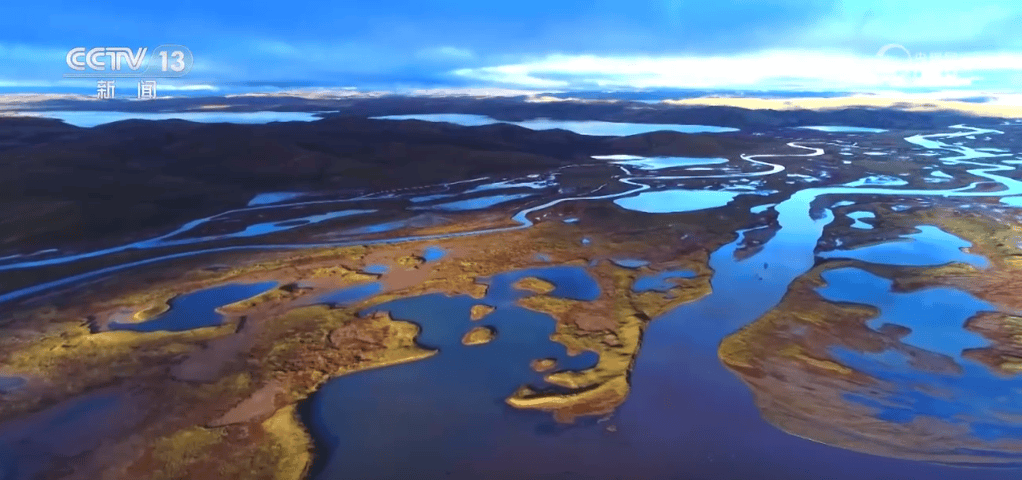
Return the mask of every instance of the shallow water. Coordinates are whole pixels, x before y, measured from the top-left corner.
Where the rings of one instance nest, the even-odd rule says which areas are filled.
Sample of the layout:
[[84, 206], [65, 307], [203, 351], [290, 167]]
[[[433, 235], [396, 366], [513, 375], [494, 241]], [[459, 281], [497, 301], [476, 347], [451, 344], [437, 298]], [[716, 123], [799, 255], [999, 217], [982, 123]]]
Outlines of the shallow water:
[[922, 225], [917, 227], [920, 232], [907, 235], [900, 240], [848, 250], [838, 250], [822, 252], [818, 256], [825, 258], [840, 258], [855, 259], [873, 263], [907, 266], [937, 266], [952, 262], [963, 262], [982, 268], [989, 266], [989, 261], [981, 256], [963, 252], [961, 248], [969, 248], [971, 244], [934, 226]]
[[611, 259], [611, 262], [618, 266], [625, 268], [633, 269], [637, 269], [641, 267], [649, 265], [648, 261], [636, 259]]
[[213, 287], [182, 295], [169, 300], [170, 309], [166, 312], [146, 321], [137, 323], [111, 323], [108, 328], [113, 331], [122, 330], [141, 332], [170, 331], [175, 332], [220, 325], [223, 316], [215, 311], [217, 308], [261, 294], [276, 286], [276, 281], [251, 284], [230, 284]]
[[930, 288], [908, 293], [891, 293], [893, 282], [856, 268], [842, 268], [822, 273], [822, 278], [828, 285], [817, 290], [823, 298], [835, 302], [847, 302], [873, 306], [880, 309], [880, 315], [868, 321], [866, 325], [875, 330], [888, 323], [907, 327], [912, 331], [901, 339], [902, 343], [961, 360], [963, 350], [985, 347], [991, 343], [978, 334], [965, 330], [964, 325], [969, 318], [982, 311], [997, 311], [993, 305], [979, 300], [967, 293], [951, 288]]
[[135, 409], [126, 395], [107, 389], [100, 389], [57, 404], [22, 418], [4, 424], [0, 429], [0, 478], [7, 480], [31, 479], [43, 471], [50, 462], [58, 458], [68, 459], [98, 447], [100, 438], [106, 435], [114, 435], [129, 432], [139, 423], [140, 418], [132, 413]]
[[382, 284], [379, 282], [372, 282], [344, 288], [332, 291], [316, 297], [313, 303], [320, 303], [332, 305], [348, 305], [375, 295], [382, 291]]
[[642, 292], [653, 291], [666, 292], [676, 287], [676, 283], [669, 281], [673, 279], [695, 278], [695, 273], [688, 270], [678, 270], [676, 271], [667, 271], [656, 274], [641, 276], [636, 279], [632, 288], [634, 292]]
[[425, 248], [423, 252], [422, 257], [426, 262], [431, 262], [439, 260], [446, 256], [447, 251], [440, 247], [436, 246], [430, 246]]
[[384, 274], [388, 272], [390, 268], [388, 266], [380, 264], [373, 265], [369, 265], [362, 269], [363, 272], [370, 274], [376, 275], [380, 275]]

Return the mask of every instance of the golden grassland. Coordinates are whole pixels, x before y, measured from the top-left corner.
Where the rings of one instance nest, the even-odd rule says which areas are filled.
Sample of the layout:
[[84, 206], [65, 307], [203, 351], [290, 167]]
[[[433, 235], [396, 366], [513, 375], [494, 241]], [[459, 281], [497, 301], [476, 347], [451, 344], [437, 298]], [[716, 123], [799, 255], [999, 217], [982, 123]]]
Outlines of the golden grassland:
[[[594, 232], [585, 232], [595, 243], [580, 253], [577, 230], [542, 223], [532, 229], [502, 235], [500, 243], [457, 238], [444, 243], [447, 257], [427, 264], [418, 256], [406, 254], [428, 243], [323, 249], [258, 255], [221, 271], [186, 270], [152, 283], [134, 281], [125, 273], [119, 286], [96, 293], [80, 306], [13, 311], [4, 318], [11, 334], [0, 340], [0, 374], [28, 377], [30, 387], [4, 399], [0, 418], [8, 419], [112, 383], [164, 392], [143, 426], [135, 433], [136, 443], [123, 439], [110, 445], [135, 451], [130, 463], [95, 460], [84, 464], [96, 474], [127, 478], [238, 478], [292, 479], [302, 477], [311, 459], [312, 444], [294, 413], [295, 406], [333, 376], [418, 360], [437, 353], [417, 345], [418, 325], [391, 319], [386, 313], [359, 318], [356, 312], [391, 300], [428, 293], [485, 297], [487, 286], [478, 279], [515, 269], [536, 266], [535, 252], [550, 254], [554, 264], [587, 265], [589, 258], [607, 256], [635, 246]], [[604, 263], [593, 269], [605, 296], [578, 311], [587, 315], [565, 316], [557, 301], [538, 292], [532, 308], [550, 310], [559, 321], [553, 338], [575, 351], [590, 350], [600, 354], [600, 362], [588, 371], [551, 373], [548, 381], [575, 390], [559, 398], [536, 395], [508, 400], [521, 406], [553, 411], [560, 420], [609, 412], [623, 401], [628, 392], [627, 376], [639, 348], [646, 321], [670, 306], [709, 291], [706, 251], [670, 252], [664, 241], [658, 254], [703, 275], [673, 291], [677, 298], [631, 294], [630, 285], [639, 273]], [[116, 309], [134, 311], [139, 322], [160, 314], [174, 296], [225, 283], [271, 281], [284, 286], [218, 309], [226, 318], [222, 326], [180, 332], [141, 333], [120, 331], [94, 333], [85, 318]], [[381, 258], [393, 268], [379, 279], [387, 288], [379, 295], [344, 308], [308, 304], [307, 298], [324, 289], [343, 287], [376, 278], [358, 273], [358, 265]], [[168, 375], [167, 367], [195, 361], [211, 370], [211, 382], [177, 381]], [[242, 423], [210, 427], [214, 419], [264, 398]], [[387, 278], [408, 273], [423, 274], [423, 280], [409, 285]], [[534, 278], [529, 291], [550, 293], [554, 286]], [[271, 383], [282, 385], [280, 394], [259, 396]], [[303, 280], [314, 285], [311, 293], [288, 286]], [[489, 305], [477, 305], [472, 314], [481, 317], [493, 311]]]
[[[601, 287], [602, 296], [594, 302], [583, 302], [553, 297], [543, 294], [519, 299], [520, 306], [551, 315], [557, 320], [556, 330], [551, 339], [566, 346], [570, 354], [590, 350], [600, 355], [595, 367], [581, 371], [564, 371], [548, 374], [545, 378], [548, 383], [571, 389], [569, 393], [536, 392], [524, 386], [506, 400], [509, 405], [518, 408], [550, 411], [558, 421], [571, 423], [578, 416], [603, 415], [611, 412], [624, 401], [630, 390], [628, 378], [640, 348], [642, 336], [650, 319], [676, 305], [699, 298], [710, 291], [708, 275], [702, 276], [686, 287], [679, 286], [676, 290], [688, 292], [672, 300], [665, 293], [637, 294], [631, 288], [639, 272], [605, 262], [592, 269]], [[705, 257], [700, 251], [682, 260], [699, 270], [705, 270]], [[534, 363], [533, 368], [546, 366], [541, 363]]]
[[496, 336], [496, 332], [493, 328], [482, 326], [478, 326], [473, 328], [463, 336], [461, 342], [465, 345], [482, 345], [491, 342]]

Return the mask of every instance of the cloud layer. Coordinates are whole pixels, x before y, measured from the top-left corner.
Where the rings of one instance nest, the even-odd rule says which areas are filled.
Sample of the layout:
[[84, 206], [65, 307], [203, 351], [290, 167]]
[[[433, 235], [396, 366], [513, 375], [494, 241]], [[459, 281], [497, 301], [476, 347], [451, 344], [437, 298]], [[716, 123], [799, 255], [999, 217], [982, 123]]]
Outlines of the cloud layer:
[[[72, 85], [61, 78], [66, 50], [76, 46], [150, 46], [173, 42], [186, 45], [195, 53], [195, 65], [186, 81], [224, 87], [357, 85], [364, 88], [411, 87], [415, 88], [489, 86], [536, 88], [617, 87], [737, 87], [838, 89], [880, 87], [1011, 88], [1020, 77], [1014, 69], [1022, 52], [1022, 4], [995, 0], [973, 0], [969, 2], [849, 0], [717, 0], [713, 2], [682, 0], [524, 0], [516, 2], [479, 2], [475, 0], [378, 0], [373, 2], [196, 0], [153, 3], [111, 0], [100, 5], [83, 1], [41, 0], [13, 3], [0, 18], [0, 85]], [[957, 59], [912, 66], [913, 74], [894, 59], [875, 59], [878, 48], [895, 42], [918, 54], [956, 53]]]

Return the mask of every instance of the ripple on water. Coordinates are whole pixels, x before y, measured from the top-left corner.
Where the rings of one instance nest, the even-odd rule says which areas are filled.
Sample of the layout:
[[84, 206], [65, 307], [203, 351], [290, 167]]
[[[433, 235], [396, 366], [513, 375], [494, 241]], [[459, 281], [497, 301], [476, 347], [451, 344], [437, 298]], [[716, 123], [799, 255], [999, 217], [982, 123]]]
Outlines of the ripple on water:
[[171, 331], [175, 332], [220, 325], [224, 316], [216, 312], [217, 308], [261, 294], [276, 286], [277, 282], [264, 282], [252, 284], [230, 284], [213, 287], [180, 296], [170, 300], [170, 310], [149, 320], [137, 323], [110, 323], [109, 330], [126, 330], [140, 332]]

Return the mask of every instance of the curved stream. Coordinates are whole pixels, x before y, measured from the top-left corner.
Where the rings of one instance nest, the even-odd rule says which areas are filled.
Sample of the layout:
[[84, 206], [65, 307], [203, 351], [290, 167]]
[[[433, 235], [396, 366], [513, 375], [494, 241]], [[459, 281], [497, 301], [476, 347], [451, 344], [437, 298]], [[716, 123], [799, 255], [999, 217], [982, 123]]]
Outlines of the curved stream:
[[[960, 132], [909, 137], [906, 141], [927, 149], [952, 152], [957, 155], [938, 159], [943, 163], [974, 166], [967, 173], [1000, 184], [1005, 189], [995, 192], [975, 191], [976, 183], [965, 187], [942, 190], [884, 188], [873, 186], [839, 186], [801, 189], [774, 207], [780, 229], [753, 255], [741, 261], [734, 256], [746, 232], [710, 255], [712, 294], [679, 307], [650, 323], [631, 377], [633, 388], [628, 400], [613, 414], [614, 433], [586, 421], [573, 428], [548, 428], [540, 415], [526, 415], [501, 407], [438, 416], [440, 396], [428, 385], [407, 395], [416, 405], [401, 405], [403, 397], [392, 397], [368, 410], [351, 411], [362, 420], [313, 431], [322, 441], [355, 443], [367, 433], [358, 425], [379, 425], [398, 408], [409, 407], [404, 418], [415, 418], [416, 432], [389, 430], [375, 440], [393, 455], [380, 458], [394, 478], [433, 476], [445, 470], [453, 477], [515, 478], [559, 475], [564, 478], [669, 478], [704, 479], [743, 478], [796, 480], [881, 478], [1004, 479], [1017, 477], [1017, 472], [1002, 470], [969, 470], [865, 455], [823, 445], [782, 432], [762, 419], [747, 388], [721, 365], [716, 352], [722, 338], [766, 314], [778, 304], [794, 280], [811, 269], [818, 258], [814, 252], [826, 226], [835, 218], [829, 207], [815, 220], [809, 212], [815, 200], [860, 195], [969, 197], [999, 197], [1022, 194], [1022, 183], [997, 173], [1015, 170], [1014, 166], [974, 161], [1008, 156], [945, 143], [941, 139], [1004, 132], [955, 125]], [[0, 295], [0, 303], [86, 278], [147, 264], [204, 253], [244, 249], [301, 248], [439, 239], [515, 230], [534, 225], [528, 215], [564, 202], [626, 198], [654, 188], [648, 183], [702, 178], [739, 178], [777, 174], [785, 168], [758, 158], [823, 155], [824, 149], [790, 143], [793, 148], [811, 150], [805, 154], [742, 155], [744, 161], [769, 168], [754, 172], [700, 176], [638, 176], [627, 174], [617, 180], [636, 188], [620, 193], [559, 198], [519, 212], [512, 217], [517, 226], [451, 234], [318, 244], [233, 246], [192, 251], [123, 264]], [[344, 395], [365, 379], [401, 378], [402, 373], [424, 367], [401, 366], [337, 378], [323, 389]], [[423, 430], [439, 438], [457, 437], [464, 431], [478, 432], [484, 442], [472, 446], [473, 456], [470, 460], [455, 448], [431, 450], [430, 442], [422, 440]], [[524, 421], [538, 430], [528, 435], [529, 441], [502, 442], [495, 424]], [[488, 397], [497, 403], [512, 392], [487, 390], [497, 383], [481, 380]], [[4, 264], [0, 270], [46, 265], [49, 260]], [[343, 478], [344, 465], [333, 462], [325, 478]], [[417, 438], [416, 451], [403, 455], [410, 436]], [[468, 300], [459, 300], [459, 309], [468, 309]], [[430, 339], [431, 321], [422, 334]], [[420, 365], [448, 364], [439, 360]], [[491, 433], [477, 431], [487, 424]], [[108, 250], [81, 255], [104, 255]], [[527, 435], [518, 427], [514, 435]], [[195, 226], [190, 222], [177, 231]]]

